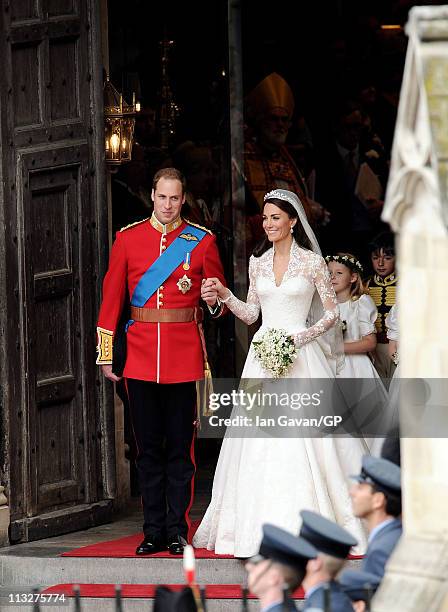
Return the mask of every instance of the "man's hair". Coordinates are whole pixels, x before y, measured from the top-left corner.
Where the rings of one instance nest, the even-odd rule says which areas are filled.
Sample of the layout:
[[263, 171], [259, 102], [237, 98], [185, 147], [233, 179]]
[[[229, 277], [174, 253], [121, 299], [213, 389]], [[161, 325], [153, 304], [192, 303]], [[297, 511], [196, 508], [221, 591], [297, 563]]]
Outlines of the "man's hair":
[[301, 569], [284, 564], [280, 562], [274, 562], [272, 566], [276, 568], [282, 574], [284, 582], [288, 585], [288, 588], [292, 591], [296, 590], [301, 584], [305, 575], [305, 568]]
[[173, 180], [177, 180], [181, 183], [182, 187], [182, 193], [185, 193], [186, 189], [186, 180], [183, 174], [176, 168], [169, 167], [167, 168], [163, 168], [156, 172], [153, 179], [152, 187], [155, 191], [157, 186], [158, 181], [162, 178]]
[[345, 559], [334, 557], [323, 553], [319, 553], [319, 557], [322, 559], [323, 565], [324, 570], [330, 575], [333, 580], [343, 567], [345, 563]]
[[385, 509], [387, 514], [392, 516], [396, 518], [402, 514], [402, 504], [401, 497], [397, 496], [392, 496], [386, 495], [386, 507]]
[[374, 238], [369, 245], [369, 250], [370, 254], [373, 254], [382, 250], [383, 250], [384, 254], [391, 256], [395, 256], [394, 233], [387, 231], [381, 233]]
[[383, 494], [385, 498], [385, 513], [396, 518], [402, 514], [402, 507], [401, 494], [397, 494], [387, 493], [379, 488], [373, 484], [371, 484], [373, 494], [374, 493], [378, 492]]

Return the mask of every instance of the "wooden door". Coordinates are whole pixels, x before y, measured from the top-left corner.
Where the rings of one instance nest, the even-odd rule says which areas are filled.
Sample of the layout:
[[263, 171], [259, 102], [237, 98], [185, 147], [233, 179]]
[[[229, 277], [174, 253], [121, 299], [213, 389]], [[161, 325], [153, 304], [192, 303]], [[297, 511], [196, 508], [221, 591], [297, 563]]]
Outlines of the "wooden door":
[[1, 462], [11, 510], [11, 540], [15, 542], [36, 539], [88, 526], [109, 518], [113, 493], [113, 428], [104, 408], [108, 398], [95, 366], [95, 319], [98, 307], [99, 283], [105, 264], [107, 236], [103, 154], [102, 84], [98, 3], [94, 0], [1, 0], [1, 68], [0, 77], [2, 200], [0, 242], [1, 377], [5, 447]]

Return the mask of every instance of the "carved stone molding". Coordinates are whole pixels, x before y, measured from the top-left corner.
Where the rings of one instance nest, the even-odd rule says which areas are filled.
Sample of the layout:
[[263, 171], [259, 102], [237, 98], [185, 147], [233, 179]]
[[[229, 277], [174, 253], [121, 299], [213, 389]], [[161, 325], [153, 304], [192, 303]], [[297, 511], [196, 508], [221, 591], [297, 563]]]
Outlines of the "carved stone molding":
[[399, 231], [403, 220], [403, 213], [406, 208], [415, 206], [414, 194], [416, 189], [423, 188], [428, 199], [425, 205], [426, 210], [431, 209], [448, 227], [448, 6], [439, 7], [416, 7], [411, 9], [406, 30], [409, 37], [409, 42], [394, 139], [390, 175], [383, 215], [383, 219], [391, 224], [394, 231]]
[[[409, 41], [393, 146], [390, 175], [383, 216], [397, 234], [398, 270], [398, 301], [400, 373], [403, 378], [448, 379], [448, 360], [446, 306], [448, 295], [448, 6], [411, 8], [407, 28]], [[446, 441], [442, 438], [423, 438], [417, 429], [413, 437], [408, 437], [412, 411], [402, 398], [400, 408], [402, 443], [402, 470], [404, 535], [388, 563], [385, 577], [372, 603], [372, 612], [446, 612], [448, 608], [447, 578], [448, 572], [448, 533], [446, 529], [446, 509], [448, 505], [448, 473], [446, 469]], [[448, 397], [446, 393], [437, 406], [431, 404], [431, 398], [422, 398], [422, 414], [439, 424], [439, 418], [448, 419]], [[430, 436], [438, 435], [434, 427]]]

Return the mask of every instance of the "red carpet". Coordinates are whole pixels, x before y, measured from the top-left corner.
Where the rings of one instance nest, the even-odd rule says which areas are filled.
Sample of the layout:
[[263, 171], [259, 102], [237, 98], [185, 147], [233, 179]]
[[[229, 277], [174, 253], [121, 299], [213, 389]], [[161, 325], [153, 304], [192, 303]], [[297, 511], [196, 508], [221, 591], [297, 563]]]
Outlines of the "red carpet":
[[[205, 588], [205, 594], [207, 599], [242, 599], [242, 591], [240, 585], [230, 584], [232, 585], [207, 585]], [[111, 598], [115, 598], [115, 585], [111, 584], [79, 584], [81, 597]], [[157, 585], [125, 584], [121, 586], [121, 594], [123, 598], [153, 598]], [[49, 594], [63, 594], [67, 597], [74, 597], [73, 588], [75, 584], [59, 584], [47, 588], [42, 592]], [[300, 588], [293, 593], [293, 599], [304, 599], [304, 591]], [[173, 585], [165, 585], [174, 590], [180, 590], [186, 586], [183, 584], [177, 584]], [[247, 598], [256, 598], [250, 593]]]
[[[64, 553], [60, 556], [73, 557], [95, 557], [118, 558], [149, 558], [144, 556], [142, 557], [135, 555], [135, 550], [138, 544], [143, 540], [143, 533], [138, 533], [129, 536], [85, 546]], [[218, 555], [213, 552], [206, 549], [201, 549], [195, 548], [195, 555], [196, 559], [224, 559], [233, 558], [233, 555]], [[168, 551], [163, 551], [149, 557], [151, 558], [174, 558]], [[189, 535], [189, 542], [190, 542], [199, 525], [199, 520], [192, 523]], [[350, 556], [349, 559], [361, 559], [363, 556]]]
[[[75, 557], [97, 557], [120, 558], [148, 558], [135, 555], [135, 550], [138, 545], [143, 539], [143, 533], [138, 533], [133, 535], [109, 541], [102, 542], [82, 547], [64, 553], [60, 556]], [[196, 559], [204, 559], [233, 558], [232, 555], [217, 555], [212, 551], [205, 549], [195, 549], [195, 555]], [[199, 521], [194, 521], [191, 526], [188, 539], [190, 542], [199, 525]], [[153, 555], [150, 558], [174, 558], [167, 550]]]

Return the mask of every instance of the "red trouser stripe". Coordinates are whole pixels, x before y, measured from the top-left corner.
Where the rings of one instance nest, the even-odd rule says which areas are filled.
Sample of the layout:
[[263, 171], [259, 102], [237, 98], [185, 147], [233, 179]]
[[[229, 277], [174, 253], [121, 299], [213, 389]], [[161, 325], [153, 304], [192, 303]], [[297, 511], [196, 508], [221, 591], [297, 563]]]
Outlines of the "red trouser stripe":
[[[188, 532], [190, 536], [191, 524], [189, 513], [193, 504], [194, 496], [194, 488], [196, 468], [195, 453], [195, 448], [196, 426], [193, 432], [192, 440], [190, 448], [190, 458], [193, 464], [194, 468], [194, 472], [191, 481], [191, 494], [189, 503], [184, 516], [188, 527]], [[195, 410], [196, 413], [196, 407]]]
[[[134, 462], [136, 466], [137, 462], [137, 458], [140, 453], [140, 452], [137, 440], [134, 429], [133, 420], [130, 405], [128, 386], [127, 382], [127, 378], [123, 379], [127, 397], [128, 399], [128, 408], [131, 414], [130, 415], [130, 421], [132, 432], [136, 446], [137, 450], [137, 456]], [[142, 511], [143, 513], [143, 498], [144, 497], [140, 496], [140, 500]]]

